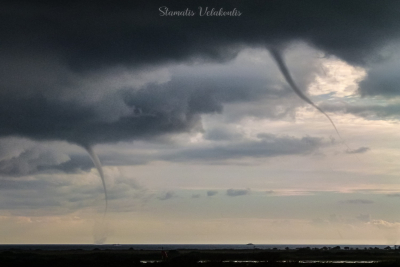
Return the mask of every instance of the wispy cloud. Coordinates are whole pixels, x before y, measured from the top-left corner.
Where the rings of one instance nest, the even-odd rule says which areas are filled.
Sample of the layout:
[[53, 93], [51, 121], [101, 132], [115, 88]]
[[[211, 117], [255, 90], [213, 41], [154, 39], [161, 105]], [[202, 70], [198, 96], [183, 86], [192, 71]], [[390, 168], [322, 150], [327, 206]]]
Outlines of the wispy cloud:
[[347, 204], [372, 204], [375, 202], [370, 200], [364, 199], [352, 199], [348, 200], [340, 201], [340, 203]]
[[392, 197], [400, 197], [400, 193], [394, 193], [390, 194], [388, 194], [385, 196]]
[[209, 196], [210, 197], [215, 195], [218, 194], [218, 191], [214, 190], [210, 190], [208, 191], [207, 192], [207, 196]]
[[358, 221], [366, 222], [370, 222], [371, 220], [371, 215], [369, 214], [358, 214], [360, 215], [356, 216], [356, 219], [360, 220]]
[[228, 189], [226, 193], [227, 195], [228, 196], [233, 197], [246, 195], [250, 194], [250, 189]]
[[169, 191], [167, 192], [162, 196], [157, 198], [162, 201], [171, 199], [177, 196], [176, 195], [173, 191]]
[[370, 150], [370, 148], [368, 147], [360, 147], [360, 148], [352, 150], [351, 149], [347, 149], [346, 152], [346, 153], [351, 154], [359, 154], [364, 153]]
[[385, 229], [389, 229], [400, 228], [400, 223], [398, 222], [391, 222], [383, 220], [372, 220], [368, 223], [371, 225], [376, 226], [379, 228]]

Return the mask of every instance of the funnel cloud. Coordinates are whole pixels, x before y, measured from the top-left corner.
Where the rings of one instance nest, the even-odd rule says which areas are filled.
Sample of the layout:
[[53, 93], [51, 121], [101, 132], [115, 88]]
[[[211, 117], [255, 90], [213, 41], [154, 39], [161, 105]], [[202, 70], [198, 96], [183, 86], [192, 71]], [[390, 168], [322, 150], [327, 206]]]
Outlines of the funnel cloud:
[[[336, 126], [328, 114], [326, 113], [319, 107], [306, 96], [298, 87], [292, 78], [291, 75], [279, 50], [273, 47], [268, 49], [269, 50], [274, 59], [278, 66], [282, 74], [287, 82], [296, 94], [304, 101], [312, 106], [325, 116], [330, 122], [339, 137], [342, 141], [344, 141], [339, 132]], [[345, 144], [348, 148], [350, 151], [350, 148]]]
[[105, 217], [107, 212], [108, 206], [108, 199], [106, 185], [103, 171], [101, 163], [97, 155], [91, 146], [86, 146], [85, 148], [93, 162], [100, 176], [102, 183], [104, 191], [105, 202], [104, 217]]

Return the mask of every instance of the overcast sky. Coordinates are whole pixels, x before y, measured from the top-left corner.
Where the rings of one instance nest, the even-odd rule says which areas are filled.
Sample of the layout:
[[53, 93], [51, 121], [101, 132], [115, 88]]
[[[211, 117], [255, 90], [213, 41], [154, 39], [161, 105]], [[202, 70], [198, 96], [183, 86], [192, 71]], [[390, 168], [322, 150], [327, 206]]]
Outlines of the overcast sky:
[[[327, 244], [400, 244], [400, 74], [400, 2], [385, 0], [303, 0], [268, 1], [191, 1], [185, 4], [177, 1], [117, 1], [93, 4], [70, 1], [62, 5], [53, 1], [1, 2], [0, 10], [0, 243], [142, 243]], [[92, 147], [102, 163], [108, 195], [108, 212], [103, 223], [104, 193], [101, 178], [87, 151], [87, 147]], [[306, 99], [300, 97], [288, 82], [271, 53], [272, 48], [281, 56], [294, 82]], [[307, 102], [313, 102], [332, 119], [340, 136], [326, 116]]]

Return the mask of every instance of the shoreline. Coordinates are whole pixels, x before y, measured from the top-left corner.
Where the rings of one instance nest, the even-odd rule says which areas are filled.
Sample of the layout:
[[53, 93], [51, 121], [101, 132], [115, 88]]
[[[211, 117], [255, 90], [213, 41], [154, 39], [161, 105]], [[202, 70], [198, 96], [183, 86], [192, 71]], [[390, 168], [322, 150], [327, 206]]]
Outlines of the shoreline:
[[339, 249], [330, 249], [330, 250], [306, 248], [281, 250], [267, 249], [235, 249], [220, 249], [204, 250], [194, 249], [166, 250], [169, 259], [163, 260], [161, 250], [110, 249], [102, 249], [96, 248], [92, 250], [75, 249], [71, 250], [26, 250], [14, 248], [4, 250], [0, 250], [0, 261], [5, 266], [20, 266], [24, 264], [31, 266], [117, 266], [121, 267], [126, 266], [149, 265], [154, 266], [158, 265], [171, 266], [252, 266], [268, 264], [270, 266], [289, 266], [301, 264], [303, 265], [336, 264], [346, 264], [376, 266], [386, 266], [400, 263], [400, 250], [386, 249], [349, 250]]

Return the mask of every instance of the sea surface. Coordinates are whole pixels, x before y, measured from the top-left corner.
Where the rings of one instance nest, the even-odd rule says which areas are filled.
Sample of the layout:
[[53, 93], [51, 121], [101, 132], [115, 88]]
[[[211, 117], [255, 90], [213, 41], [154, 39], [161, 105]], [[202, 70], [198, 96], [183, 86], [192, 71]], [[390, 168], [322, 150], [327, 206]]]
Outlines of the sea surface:
[[332, 248], [338, 246], [343, 250], [346, 246], [350, 249], [372, 249], [376, 248], [383, 249], [388, 245], [356, 245], [324, 244], [318, 245], [312, 244], [284, 244], [286, 245], [280, 244], [275, 245], [273, 244], [105, 244], [101, 245], [87, 244], [0, 244], [0, 250], [7, 250], [11, 249], [22, 250], [92, 250], [96, 249], [105, 250], [126, 250], [130, 249], [139, 250], [180, 250], [184, 249], [191, 250], [213, 250], [228, 249], [232, 250], [255, 249], [272, 249], [283, 250], [287, 247], [290, 249], [296, 249], [309, 247], [310, 249], [317, 248], [319, 249], [325, 247]]

